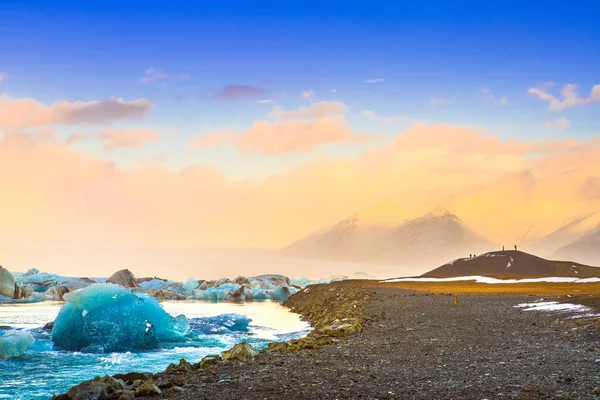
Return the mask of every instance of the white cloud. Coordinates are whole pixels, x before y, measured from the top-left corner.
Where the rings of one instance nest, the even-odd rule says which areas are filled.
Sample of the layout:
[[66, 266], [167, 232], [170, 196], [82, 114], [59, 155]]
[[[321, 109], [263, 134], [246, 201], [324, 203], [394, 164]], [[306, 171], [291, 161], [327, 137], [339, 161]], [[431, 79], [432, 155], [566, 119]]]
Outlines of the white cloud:
[[408, 123], [412, 124], [420, 122], [417, 119], [408, 117], [398, 116], [387, 117], [376, 114], [373, 110], [362, 110], [360, 114], [362, 117], [381, 123], [389, 124], [394, 123]]
[[6, 78], [8, 74], [5, 72], [0, 72], [0, 83]]
[[332, 93], [336, 93], [337, 91], [337, 89], [332, 89], [331, 91]]
[[562, 117], [560, 117], [553, 121], [544, 121], [544, 125], [548, 128], [552, 129], [556, 128], [563, 129], [568, 127], [569, 126], [569, 122], [566, 118]]
[[506, 97], [497, 97], [493, 95], [490, 89], [484, 87], [480, 90], [483, 97], [484, 101], [489, 102], [498, 103], [502, 105], [504, 105], [508, 103], [508, 98]]
[[381, 78], [378, 78], [374, 79], [366, 80], [365, 83], [378, 83], [385, 82], [385, 79]]
[[562, 99], [559, 99], [559, 97], [549, 93], [547, 89], [553, 86], [553, 83], [549, 82], [541, 85], [536, 88], [532, 88], [528, 89], [527, 93], [535, 96], [541, 100], [549, 102], [548, 110], [557, 112], [594, 102], [600, 102], [600, 85], [596, 85], [592, 87], [590, 95], [587, 97], [580, 97], [578, 92], [579, 86], [575, 84], [565, 84], [560, 92]]
[[315, 91], [311, 89], [311, 90], [304, 91], [302, 94], [302, 97], [305, 98], [309, 99], [310, 98], [315, 94]]
[[139, 84], [148, 84], [156, 82], [161, 80], [172, 79], [186, 79], [190, 77], [187, 75], [169, 75], [163, 72], [159, 69], [153, 68], [149, 68], [145, 70], [144, 76], [140, 79]]
[[274, 105], [276, 103], [273, 100], [269, 99], [264, 99], [266, 100], [261, 100], [257, 102], [260, 104], [270, 104]]

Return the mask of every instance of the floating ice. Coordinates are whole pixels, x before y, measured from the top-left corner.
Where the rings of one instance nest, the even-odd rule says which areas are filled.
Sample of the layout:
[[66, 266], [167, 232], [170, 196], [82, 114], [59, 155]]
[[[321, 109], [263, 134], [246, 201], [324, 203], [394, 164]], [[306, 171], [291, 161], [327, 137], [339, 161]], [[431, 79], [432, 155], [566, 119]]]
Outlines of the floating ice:
[[11, 330], [4, 333], [0, 330], [0, 359], [4, 359], [12, 357], [17, 357], [21, 355], [34, 344], [35, 340], [29, 332], [17, 330]]
[[198, 281], [192, 278], [189, 278], [183, 286], [184, 290], [187, 292], [191, 292], [195, 289], [199, 287], [199, 285]]
[[189, 320], [191, 333], [210, 334], [233, 332], [243, 332], [247, 331], [249, 325], [252, 320], [244, 316], [236, 314], [225, 314], [211, 317], [196, 318]]
[[104, 283], [92, 285], [88, 287], [65, 295], [66, 304], [62, 307], [54, 323], [53, 334], [53, 341], [56, 347], [67, 350], [90, 352], [105, 352], [138, 350], [158, 347], [161, 342], [169, 342], [183, 340], [189, 326], [183, 314], [174, 318], [163, 310], [156, 299], [144, 293], [132, 293], [130, 289], [113, 284]]

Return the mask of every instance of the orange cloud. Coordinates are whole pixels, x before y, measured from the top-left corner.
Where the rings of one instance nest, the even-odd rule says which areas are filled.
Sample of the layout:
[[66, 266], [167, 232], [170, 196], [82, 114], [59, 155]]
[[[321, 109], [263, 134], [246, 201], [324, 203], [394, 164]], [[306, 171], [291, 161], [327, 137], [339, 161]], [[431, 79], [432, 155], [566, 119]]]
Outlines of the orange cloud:
[[153, 108], [153, 103], [144, 98], [131, 101], [126, 101], [122, 99], [111, 98], [101, 101], [91, 101], [85, 102], [81, 101], [71, 102], [66, 100], [58, 101], [49, 106], [32, 99], [13, 99], [7, 96], [0, 96], [0, 127], [27, 127], [49, 125], [75, 125], [85, 123], [103, 123], [120, 120], [140, 118]]
[[245, 153], [254, 153], [266, 155], [273, 155], [291, 153], [304, 153], [309, 152], [324, 144], [341, 143], [365, 143], [373, 141], [376, 137], [372, 135], [363, 135], [357, 134], [348, 126], [342, 113], [345, 109], [345, 104], [336, 102], [320, 102], [307, 107], [302, 107], [298, 110], [288, 111], [276, 106], [271, 113], [271, 117], [281, 121], [255, 121], [248, 131], [241, 133], [226, 131], [209, 132], [196, 139], [192, 138], [192, 146], [196, 148], [214, 148], [224, 146], [231, 146]]
[[[0, 140], [0, 228], [0, 243], [6, 248], [29, 247], [66, 248], [148, 246], [192, 246], [212, 245], [280, 247], [356, 212], [385, 200], [396, 202], [407, 211], [407, 218], [413, 217], [437, 202], [443, 203], [485, 234], [493, 237], [514, 238], [533, 226], [539, 236], [582, 214], [600, 211], [598, 191], [600, 140], [540, 142], [502, 141], [484, 131], [467, 127], [417, 125], [396, 137], [394, 142], [366, 152], [359, 157], [334, 160], [323, 156], [282, 175], [273, 175], [263, 181], [232, 181], [210, 165], [191, 166], [180, 171], [174, 171], [159, 163], [142, 163], [132, 168], [121, 168], [114, 164], [79, 152], [71, 147], [52, 139], [51, 132], [38, 135], [6, 134]], [[267, 139], [249, 135], [251, 145], [274, 152]], [[257, 131], [273, 134], [269, 129]], [[296, 124], [304, 121], [282, 121]], [[238, 146], [251, 146], [241, 141]]]
[[100, 128], [98, 134], [81, 134], [77, 133], [72, 135], [67, 138], [66, 143], [71, 144], [81, 140], [92, 139], [98, 139], [100, 140], [105, 151], [110, 151], [122, 148], [138, 148], [148, 142], [156, 141], [159, 139], [159, 135], [152, 129], [144, 128], [128, 128], [116, 129]]

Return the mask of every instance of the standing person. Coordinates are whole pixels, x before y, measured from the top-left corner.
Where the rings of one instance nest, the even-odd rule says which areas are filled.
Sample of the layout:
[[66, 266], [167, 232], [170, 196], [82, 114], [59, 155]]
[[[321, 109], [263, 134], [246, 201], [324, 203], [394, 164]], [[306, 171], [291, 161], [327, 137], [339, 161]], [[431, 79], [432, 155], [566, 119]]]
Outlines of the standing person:
[[502, 247], [502, 251], [504, 252], [505, 251], [505, 247], [503, 245]]
[[516, 252], [517, 248], [517, 245], [514, 245], [514, 249]]

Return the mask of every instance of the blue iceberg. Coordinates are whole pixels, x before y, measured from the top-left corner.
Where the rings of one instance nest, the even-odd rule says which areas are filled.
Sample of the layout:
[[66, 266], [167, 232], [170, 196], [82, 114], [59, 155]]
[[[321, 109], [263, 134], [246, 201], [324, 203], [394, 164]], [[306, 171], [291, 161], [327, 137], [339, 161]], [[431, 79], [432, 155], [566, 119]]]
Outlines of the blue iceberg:
[[9, 330], [11, 331], [4, 332], [0, 331], [0, 360], [12, 357], [17, 357], [21, 355], [34, 344], [35, 340], [29, 332], [17, 330]]
[[68, 293], [64, 297], [67, 302], [61, 309], [54, 323], [52, 334], [55, 347], [66, 350], [89, 352], [113, 352], [143, 350], [159, 347], [161, 342], [183, 341], [189, 328], [186, 318], [182, 315], [175, 318], [163, 310], [156, 299], [144, 293], [133, 293], [130, 289], [117, 285], [106, 283], [92, 285], [80, 290]]

